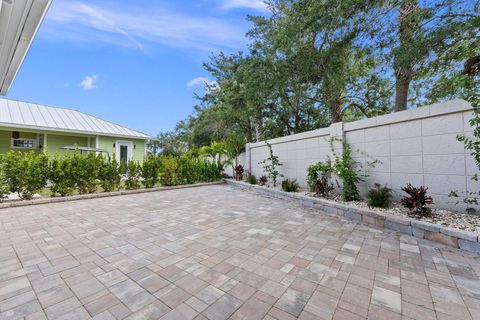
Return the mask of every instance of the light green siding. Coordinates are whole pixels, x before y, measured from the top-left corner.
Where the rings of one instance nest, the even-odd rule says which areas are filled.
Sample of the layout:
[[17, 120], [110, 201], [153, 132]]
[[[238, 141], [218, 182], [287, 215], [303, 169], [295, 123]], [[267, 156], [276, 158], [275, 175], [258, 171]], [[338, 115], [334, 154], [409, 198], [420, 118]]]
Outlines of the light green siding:
[[9, 151], [10, 150], [12, 133], [9, 131], [0, 131], [0, 153], [5, 153]]
[[[72, 151], [61, 149], [62, 147], [69, 146], [88, 147], [88, 137], [84, 136], [59, 135], [57, 134], [47, 134], [47, 141], [45, 151], [49, 156], [53, 156], [57, 154], [62, 155], [66, 153], [72, 152]], [[95, 139], [94, 137], [90, 139], [91, 143]]]
[[[111, 158], [116, 152], [116, 147], [114, 147], [114, 143], [116, 145], [118, 141], [125, 141], [133, 143], [134, 147], [132, 154], [132, 159], [136, 161], [143, 161], [145, 156], [145, 140], [133, 139], [124, 138], [120, 137], [113, 137], [99, 136], [99, 141], [98, 148], [107, 150]], [[94, 142], [92, 145], [94, 146]]]
[[[133, 139], [118, 137], [98, 136], [98, 146], [96, 146], [96, 141], [97, 137], [93, 135], [92, 136], [76, 134], [43, 131], [35, 132], [20, 131], [20, 129], [10, 128], [5, 127], [0, 130], [0, 153], [5, 153], [12, 149], [11, 144], [12, 132], [15, 131], [19, 132], [19, 137], [22, 138], [37, 139], [37, 135], [40, 135], [40, 141], [37, 143], [44, 148], [37, 147], [34, 149], [20, 149], [16, 148], [13, 150], [24, 151], [33, 150], [37, 152], [43, 150], [50, 156], [61, 155], [72, 151], [61, 149], [62, 147], [69, 146], [87, 147], [103, 149], [107, 150], [110, 156], [115, 155], [115, 149], [114, 145], [119, 141], [125, 141], [132, 142], [134, 146], [132, 153], [133, 160], [139, 161], [143, 161], [145, 156], [145, 140], [137, 139]], [[44, 145], [43, 135], [46, 135], [46, 144]]]
[[16, 130], [7, 131], [5, 130], [0, 130], [0, 153], [5, 153], [9, 151], [9, 150], [26, 151], [34, 150], [35, 152], [39, 152], [41, 148], [37, 147], [33, 149], [29, 148], [11, 148], [11, 146], [12, 132], [15, 131], [19, 132], [19, 138], [32, 139], [37, 139], [37, 133], [33, 132], [23, 132]]

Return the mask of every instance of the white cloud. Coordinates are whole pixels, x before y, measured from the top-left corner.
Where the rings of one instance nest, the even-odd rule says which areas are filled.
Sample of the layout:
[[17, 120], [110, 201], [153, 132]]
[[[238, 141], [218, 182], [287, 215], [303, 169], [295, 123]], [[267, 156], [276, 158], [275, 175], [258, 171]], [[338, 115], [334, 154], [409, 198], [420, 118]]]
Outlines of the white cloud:
[[133, 6], [115, 4], [116, 5], [93, 5], [87, 2], [77, 1], [61, 1], [53, 3], [42, 28], [42, 34], [49, 37], [56, 37], [78, 42], [85, 42], [106, 43], [131, 47], [142, 50], [150, 44], [158, 44], [176, 47], [201, 49], [210, 51], [217, 48], [239, 48], [246, 44], [245, 30], [234, 23], [211, 17], [199, 15], [189, 15], [156, 7]]
[[214, 82], [209, 79], [205, 77], [197, 77], [187, 82], [187, 86], [190, 87], [199, 86], [197, 85], [213, 84]]
[[221, 6], [225, 9], [234, 9], [245, 8], [259, 10], [266, 10], [267, 8], [267, 4], [262, 0], [224, 0]]
[[214, 91], [218, 86], [217, 82], [208, 78], [199, 76], [187, 82], [187, 86], [190, 87], [202, 86], [205, 91]]
[[97, 75], [88, 75], [81, 81], [80, 86], [85, 90], [91, 90], [95, 88], [96, 88], [97, 81], [98, 77]]

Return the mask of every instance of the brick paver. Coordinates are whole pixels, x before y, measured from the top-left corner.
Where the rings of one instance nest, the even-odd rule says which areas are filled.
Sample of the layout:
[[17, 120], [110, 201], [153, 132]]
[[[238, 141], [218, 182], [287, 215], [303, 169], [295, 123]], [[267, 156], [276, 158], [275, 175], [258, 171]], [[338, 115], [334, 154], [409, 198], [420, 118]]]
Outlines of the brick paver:
[[219, 319], [390, 319], [480, 319], [480, 260], [478, 256], [430, 242], [308, 210], [285, 201], [271, 199], [220, 185], [6, 209], [0, 211], [0, 319]]

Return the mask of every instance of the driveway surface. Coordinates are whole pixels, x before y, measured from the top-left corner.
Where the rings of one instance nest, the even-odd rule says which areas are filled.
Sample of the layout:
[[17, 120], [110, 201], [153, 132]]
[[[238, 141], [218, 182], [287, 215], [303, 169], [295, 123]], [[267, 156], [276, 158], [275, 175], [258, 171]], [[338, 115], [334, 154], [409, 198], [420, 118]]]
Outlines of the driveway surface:
[[478, 256], [466, 252], [305, 209], [286, 201], [270, 199], [223, 185], [211, 186], [7, 209], [0, 210], [0, 319], [213, 319], [366, 319], [480, 319], [480, 261]]

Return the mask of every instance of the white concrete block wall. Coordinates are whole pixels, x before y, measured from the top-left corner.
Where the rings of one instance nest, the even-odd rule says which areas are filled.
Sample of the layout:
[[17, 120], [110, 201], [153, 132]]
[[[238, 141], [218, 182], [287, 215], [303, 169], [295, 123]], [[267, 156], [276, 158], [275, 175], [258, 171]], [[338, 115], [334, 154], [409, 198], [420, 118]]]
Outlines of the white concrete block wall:
[[[456, 140], [458, 134], [472, 135], [472, 129], [467, 121], [471, 118], [471, 106], [463, 100], [453, 100], [447, 102], [349, 123], [338, 123], [326, 128], [270, 140], [273, 150], [283, 164], [280, 170], [287, 178], [296, 179], [302, 187], [306, 187], [306, 171], [308, 166], [322, 160], [331, 154], [329, 141], [332, 136], [343, 136], [352, 148], [352, 157], [363, 166], [361, 173], [369, 173], [364, 182], [359, 187], [363, 195], [376, 182], [387, 185], [392, 188], [396, 199], [403, 195], [401, 188], [408, 183], [418, 186], [423, 185], [429, 187], [429, 191], [438, 207], [453, 208], [463, 208], [463, 203], [458, 204], [458, 199], [447, 197], [451, 190], [458, 190], [460, 195], [465, 195], [467, 191], [479, 191], [479, 184], [470, 179], [477, 171], [473, 158], [466, 152], [462, 143]], [[246, 164], [250, 158], [251, 171], [258, 177], [264, 174], [263, 169], [258, 163], [268, 157], [268, 149], [264, 142], [250, 144], [245, 159]], [[370, 169], [367, 164], [375, 159], [380, 162]]]

